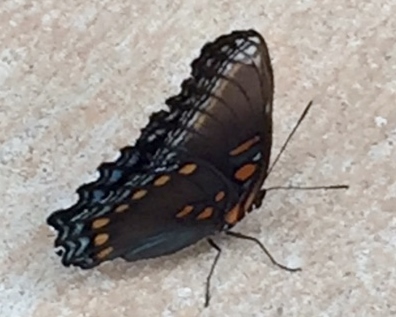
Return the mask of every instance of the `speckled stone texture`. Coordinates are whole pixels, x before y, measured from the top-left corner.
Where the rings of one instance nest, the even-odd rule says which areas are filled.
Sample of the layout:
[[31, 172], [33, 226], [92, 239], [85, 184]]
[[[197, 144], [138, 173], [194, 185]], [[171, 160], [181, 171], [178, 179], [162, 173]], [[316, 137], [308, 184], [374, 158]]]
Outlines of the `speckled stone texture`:
[[[396, 43], [396, 1], [343, 1], [339, 0], [311, 1], [248, 0], [244, 1], [162, 1], [93, 1], [27, 1], [3, 0], [0, 5], [0, 213], [1, 220], [0, 265], [0, 317], [45, 316], [143, 317], [152, 316], [379, 316], [384, 317], [396, 315]], [[133, 263], [117, 260], [90, 271], [62, 267], [52, 247], [54, 236], [44, 222], [51, 211], [71, 205], [76, 199], [75, 189], [82, 183], [95, 179], [95, 169], [102, 161], [114, 159], [120, 147], [133, 143], [152, 111], [162, 107], [165, 98], [179, 91], [179, 83], [188, 75], [190, 63], [204, 43], [232, 30], [254, 28], [266, 38], [273, 61], [276, 84], [274, 123], [275, 155], [308, 101], [313, 99], [315, 104], [266, 184], [307, 186], [348, 183], [351, 189], [345, 191], [274, 191], [269, 193], [262, 206], [237, 226], [237, 230], [259, 238], [283, 264], [303, 266], [303, 272], [291, 274], [273, 267], [261, 250], [251, 243], [221, 236], [215, 240], [224, 250], [212, 282], [212, 302], [209, 308], [203, 309], [205, 279], [215, 254], [204, 242], [169, 257]]]

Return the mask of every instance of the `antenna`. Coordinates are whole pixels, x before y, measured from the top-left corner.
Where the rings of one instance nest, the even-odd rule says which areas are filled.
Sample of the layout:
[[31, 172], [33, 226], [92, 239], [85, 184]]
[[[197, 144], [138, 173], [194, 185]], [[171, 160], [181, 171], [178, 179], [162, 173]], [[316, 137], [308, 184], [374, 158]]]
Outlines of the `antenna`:
[[273, 169], [276, 164], [280, 158], [286, 147], [295, 133], [302, 122], [306, 116], [313, 103], [312, 99], [305, 108], [299, 119], [294, 127], [292, 131], [289, 135], [281, 148], [279, 152], [268, 171], [266, 178], [269, 176]]
[[[306, 116], [311, 107], [313, 103], [312, 99], [305, 108], [299, 119], [291, 132], [284, 143], [279, 152], [268, 171], [266, 178], [267, 178], [272, 171], [274, 167], [279, 160], [286, 147], [295, 133], [302, 122]], [[288, 186], [282, 187], [284, 186], [277, 186], [264, 189], [266, 193], [267, 192], [271, 190], [285, 189], [304, 190], [308, 190], [331, 189], [347, 189], [350, 187], [347, 185], [332, 185], [330, 186], [320, 186], [304, 187]]]

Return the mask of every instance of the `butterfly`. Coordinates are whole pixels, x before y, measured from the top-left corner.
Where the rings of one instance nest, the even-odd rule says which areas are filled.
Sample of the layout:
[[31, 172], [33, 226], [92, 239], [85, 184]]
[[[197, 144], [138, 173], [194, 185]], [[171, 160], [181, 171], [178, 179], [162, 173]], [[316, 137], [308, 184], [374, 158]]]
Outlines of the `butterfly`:
[[261, 188], [268, 173], [272, 145], [274, 81], [270, 55], [265, 41], [259, 33], [253, 30], [243, 30], [221, 36], [203, 47], [199, 57], [192, 62], [190, 77], [182, 82], [180, 93], [165, 100], [168, 109], [151, 114], [148, 124], [142, 131], [134, 146], [125, 147], [116, 161], [103, 163], [98, 168], [100, 175], [96, 181], [80, 186], [77, 191], [79, 199], [73, 206], [53, 212], [46, 222], [58, 231], [54, 246], [61, 247], [62, 265], [90, 269], [104, 262], [120, 257], [128, 261], [132, 261], [168, 255], [206, 238], [216, 248], [210, 237], [219, 232], [227, 232], [254, 208], [260, 206], [265, 193]]

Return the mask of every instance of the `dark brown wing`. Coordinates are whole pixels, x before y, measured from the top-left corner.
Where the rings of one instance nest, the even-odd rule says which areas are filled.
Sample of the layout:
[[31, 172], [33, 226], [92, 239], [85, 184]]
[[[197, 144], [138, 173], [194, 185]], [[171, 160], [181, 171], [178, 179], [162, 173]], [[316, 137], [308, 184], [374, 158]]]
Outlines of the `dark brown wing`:
[[63, 247], [62, 264], [89, 268], [104, 262], [120, 256], [130, 261], [169, 254], [236, 223], [250, 206], [266, 176], [271, 148], [273, 82], [271, 66], [267, 48], [261, 36], [254, 31], [238, 31], [222, 37], [204, 47], [199, 58], [192, 63], [192, 73], [190, 78], [183, 82], [181, 94], [166, 100], [171, 111], [161, 111], [152, 115], [149, 122], [134, 146], [124, 148], [119, 159], [112, 163], [104, 163], [99, 167], [100, 175], [99, 180], [78, 188], [79, 201], [69, 208], [52, 213], [46, 221], [59, 232], [54, 245]]
[[192, 76], [183, 82], [180, 94], [167, 100], [167, 104], [173, 109], [183, 108], [188, 109], [180, 119], [180, 126], [164, 140], [167, 145], [185, 150], [193, 157], [198, 157], [202, 160], [209, 162], [222, 173], [228, 179], [239, 186], [239, 193], [241, 197], [240, 208], [234, 208], [228, 217], [227, 222], [233, 224], [242, 217], [245, 211], [250, 209], [254, 199], [265, 179], [269, 164], [272, 142], [272, 108], [274, 88], [272, 68], [268, 49], [264, 40], [256, 31], [237, 31], [221, 37], [214, 42], [204, 46], [200, 57], [192, 63]]

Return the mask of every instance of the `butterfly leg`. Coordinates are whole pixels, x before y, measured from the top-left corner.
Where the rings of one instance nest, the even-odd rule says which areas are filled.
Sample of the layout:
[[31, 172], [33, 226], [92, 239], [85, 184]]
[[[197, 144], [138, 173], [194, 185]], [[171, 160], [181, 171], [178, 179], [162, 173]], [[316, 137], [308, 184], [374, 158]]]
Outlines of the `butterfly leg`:
[[215, 249], [217, 253], [215, 258], [213, 262], [209, 273], [206, 280], [205, 300], [205, 307], [207, 307], [209, 306], [210, 296], [210, 284], [213, 273], [221, 254], [221, 249], [213, 240], [209, 238], [207, 240], [210, 246], [214, 248]]
[[273, 264], [278, 267], [284, 270], [291, 272], [301, 271], [301, 268], [290, 268], [276, 261], [264, 245], [256, 238], [248, 236], [238, 232], [230, 231], [226, 231], [226, 234], [231, 236], [234, 237], [246, 240], [252, 241], [259, 245], [259, 246], [265, 253]]

